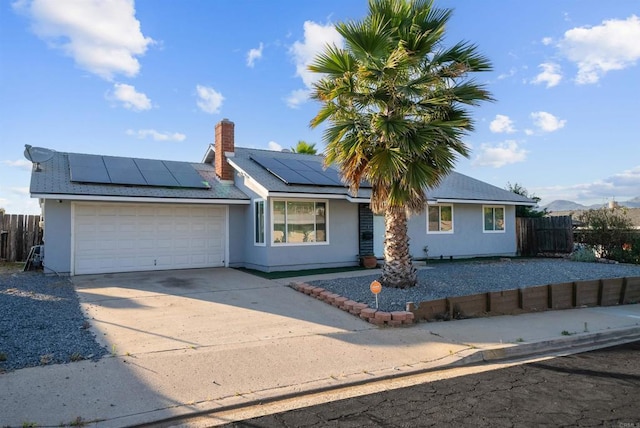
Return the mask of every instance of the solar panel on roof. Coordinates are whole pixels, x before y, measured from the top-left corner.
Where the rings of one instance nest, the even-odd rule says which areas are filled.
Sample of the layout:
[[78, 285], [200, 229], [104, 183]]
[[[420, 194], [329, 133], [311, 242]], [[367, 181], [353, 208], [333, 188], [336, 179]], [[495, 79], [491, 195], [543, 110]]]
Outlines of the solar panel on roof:
[[157, 170], [149, 169], [147, 170], [141, 170], [141, 172], [144, 177], [149, 186], [166, 187], [180, 187], [180, 184], [168, 170]]
[[112, 184], [135, 185], [147, 185], [148, 183], [142, 175], [139, 170], [135, 169], [115, 168], [108, 168], [108, 173]]
[[193, 166], [187, 163], [172, 161], [161, 161], [169, 171], [173, 173], [186, 173], [184, 174], [192, 173], [197, 175], [197, 173], [194, 169]]
[[116, 184], [146, 186], [208, 189], [212, 188], [200, 175], [191, 164], [183, 162], [167, 161], [81, 154], [68, 154], [71, 181], [78, 182], [104, 184]]
[[317, 185], [327, 186], [344, 187], [343, 183], [339, 181], [336, 173], [336, 179], [334, 179], [327, 174], [323, 174], [315, 171], [308, 171], [305, 173], [307, 178]]
[[250, 157], [261, 166], [287, 184], [291, 185], [295, 184], [302, 185], [328, 186], [337, 187], [344, 187], [336, 170], [329, 168], [325, 170], [321, 162], [282, 158], [277, 159], [259, 156]]
[[139, 185], [147, 185], [147, 182], [139, 170], [133, 159], [120, 157], [102, 156], [103, 160], [112, 184]]
[[178, 182], [180, 187], [199, 188], [210, 188], [209, 183], [204, 180], [191, 164], [171, 161], [162, 161], [167, 168]]
[[146, 171], [150, 170], [157, 171], [167, 171], [167, 169], [162, 161], [158, 160], [144, 159], [132, 159], [140, 171]]
[[[339, 172], [333, 168], [324, 168], [322, 162], [310, 160], [287, 158], [272, 158], [261, 156], [251, 156], [251, 159], [284, 182], [289, 185], [308, 185], [338, 187], [346, 187], [342, 181]], [[359, 187], [369, 188], [372, 186], [364, 180]]]
[[133, 159], [129, 158], [118, 157], [108, 156], [101, 156], [104, 164], [108, 170], [112, 168], [126, 169], [130, 168], [137, 169], [137, 167]]
[[111, 183], [110, 179], [103, 161], [102, 157], [94, 155], [76, 154], [69, 154], [68, 158], [70, 167], [70, 172], [71, 180], [77, 182], [102, 183]]

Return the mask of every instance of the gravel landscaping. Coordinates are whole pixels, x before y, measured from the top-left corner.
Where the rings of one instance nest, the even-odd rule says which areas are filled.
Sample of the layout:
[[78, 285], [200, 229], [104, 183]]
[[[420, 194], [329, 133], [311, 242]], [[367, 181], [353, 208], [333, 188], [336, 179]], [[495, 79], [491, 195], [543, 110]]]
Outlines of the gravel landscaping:
[[35, 272], [0, 273], [0, 372], [41, 365], [65, 363], [86, 359], [98, 359], [108, 352], [97, 343], [81, 310], [78, 298], [74, 288], [68, 278], [48, 276]]
[[[378, 297], [378, 308], [383, 311], [404, 311], [408, 302], [419, 302], [457, 296], [461, 296], [492, 291], [498, 291], [564, 282], [608, 278], [640, 276], [640, 265], [574, 262], [564, 259], [513, 259], [508, 261], [478, 261], [443, 263], [428, 265], [418, 271], [418, 285], [408, 289], [396, 289], [384, 287]], [[312, 281], [308, 284], [320, 287], [355, 301], [364, 303], [375, 309], [375, 297], [369, 289], [371, 281], [380, 278], [378, 274], [365, 276]]]

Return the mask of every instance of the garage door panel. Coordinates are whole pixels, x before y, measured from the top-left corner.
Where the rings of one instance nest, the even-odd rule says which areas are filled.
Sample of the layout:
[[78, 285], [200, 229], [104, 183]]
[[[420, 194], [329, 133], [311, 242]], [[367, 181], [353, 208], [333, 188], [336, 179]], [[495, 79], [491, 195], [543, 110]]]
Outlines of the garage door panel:
[[135, 271], [224, 266], [225, 231], [226, 211], [224, 207], [159, 204], [85, 204], [79, 203], [74, 206], [74, 268], [75, 274]]

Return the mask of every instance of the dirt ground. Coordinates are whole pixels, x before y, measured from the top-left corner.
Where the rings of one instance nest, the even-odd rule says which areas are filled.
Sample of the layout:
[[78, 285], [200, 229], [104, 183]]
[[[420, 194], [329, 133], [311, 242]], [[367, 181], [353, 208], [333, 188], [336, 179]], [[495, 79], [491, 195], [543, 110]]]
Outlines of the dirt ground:
[[21, 272], [23, 269], [24, 263], [20, 262], [16, 263], [17, 262], [10, 262], [0, 261], [0, 274], [10, 274], [18, 272]]

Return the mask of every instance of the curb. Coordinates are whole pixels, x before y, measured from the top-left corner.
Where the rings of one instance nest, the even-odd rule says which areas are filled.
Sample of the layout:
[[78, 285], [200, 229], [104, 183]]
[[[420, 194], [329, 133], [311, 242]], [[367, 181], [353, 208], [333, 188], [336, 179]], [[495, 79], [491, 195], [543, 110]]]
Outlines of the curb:
[[178, 423], [185, 423], [205, 416], [287, 400], [340, 389], [359, 386], [370, 383], [429, 373], [468, 366], [520, 360], [551, 354], [557, 356], [565, 355], [608, 347], [640, 340], [640, 326], [632, 326], [598, 332], [578, 334], [572, 337], [545, 340], [537, 342], [525, 343], [503, 348], [480, 350], [463, 357], [456, 361], [434, 367], [430, 367], [387, 374], [364, 380], [357, 380], [338, 384], [312, 388], [303, 391], [289, 392], [282, 394], [268, 394], [258, 399], [249, 400], [236, 404], [221, 405], [213, 409], [197, 411], [187, 414], [157, 419], [153, 421], [130, 425], [132, 427], [171, 427]]
[[632, 326], [592, 333], [581, 333], [571, 337], [552, 339], [528, 343], [524, 343], [513, 346], [493, 349], [481, 350], [471, 355], [465, 357], [452, 364], [456, 366], [462, 366], [475, 364], [499, 362], [506, 360], [516, 360], [548, 354], [570, 354], [588, 350], [597, 349], [640, 340], [640, 326]]

